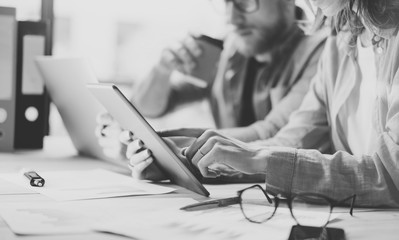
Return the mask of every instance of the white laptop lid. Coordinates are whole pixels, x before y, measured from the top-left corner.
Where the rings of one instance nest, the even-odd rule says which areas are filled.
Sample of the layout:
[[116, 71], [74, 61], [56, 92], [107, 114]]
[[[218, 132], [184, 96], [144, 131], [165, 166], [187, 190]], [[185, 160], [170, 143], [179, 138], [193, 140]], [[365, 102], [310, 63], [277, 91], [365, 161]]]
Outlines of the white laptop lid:
[[86, 83], [96, 83], [97, 79], [89, 65], [84, 59], [78, 58], [59, 58], [48, 56], [44, 56], [36, 58], [37, 66], [43, 77], [44, 82], [52, 101], [56, 106], [61, 116], [67, 131], [73, 143], [80, 155], [107, 160], [107, 159], [97, 141], [95, 134], [96, 122], [96, 118], [99, 113], [105, 111], [101, 105], [89, 91], [86, 87]]

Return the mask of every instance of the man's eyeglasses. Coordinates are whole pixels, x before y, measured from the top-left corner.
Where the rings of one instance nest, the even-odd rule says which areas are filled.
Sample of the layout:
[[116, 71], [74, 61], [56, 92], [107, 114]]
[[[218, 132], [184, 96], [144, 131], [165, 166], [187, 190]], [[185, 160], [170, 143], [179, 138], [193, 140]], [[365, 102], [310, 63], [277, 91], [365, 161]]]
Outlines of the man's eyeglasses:
[[[316, 221], [320, 223], [320, 227], [324, 227], [329, 223], [332, 211], [335, 206], [341, 205], [351, 199], [350, 213], [353, 217], [353, 207], [355, 202], [356, 196], [355, 194], [351, 196], [338, 201], [322, 195], [311, 193], [302, 193], [294, 196], [290, 198], [284, 199], [287, 203], [292, 216], [299, 225], [311, 225]], [[278, 197], [269, 195], [260, 185], [255, 185], [238, 191], [238, 196], [240, 205], [242, 212], [246, 219], [250, 221], [250, 222], [259, 223], [265, 222], [273, 217], [279, 205], [279, 201], [284, 201]], [[318, 213], [310, 217], [305, 211], [310, 209]]]
[[217, 11], [221, 13], [225, 13], [227, 9], [228, 2], [232, 2], [235, 8], [244, 13], [252, 13], [258, 10], [259, 8], [259, 0], [210, 0], [216, 10]]

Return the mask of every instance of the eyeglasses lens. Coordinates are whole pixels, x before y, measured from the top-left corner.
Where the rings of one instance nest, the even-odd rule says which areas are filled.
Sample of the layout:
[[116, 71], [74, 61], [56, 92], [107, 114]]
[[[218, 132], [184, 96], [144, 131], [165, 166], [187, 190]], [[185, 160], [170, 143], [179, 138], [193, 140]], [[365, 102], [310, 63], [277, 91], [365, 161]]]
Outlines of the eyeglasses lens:
[[330, 216], [331, 209], [330, 204], [327, 199], [321, 197], [310, 195], [299, 195], [292, 199], [292, 213], [298, 224], [306, 226], [324, 226], [328, 223]]
[[263, 222], [267, 220], [273, 216], [275, 209], [275, 203], [272, 197], [271, 204], [267, 199], [264, 193], [261, 189], [257, 187], [253, 187], [245, 190], [241, 195], [241, 206], [243, 213], [247, 219], [253, 222], [259, 222], [257, 223]]
[[257, 5], [257, 1], [255, 0], [236, 0], [234, 1], [238, 9], [239, 9], [244, 12], [249, 13], [257, 10], [258, 6]]
[[242, 12], [246, 13], [250, 13], [256, 11], [258, 8], [258, 1], [256, 0], [211, 0], [211, 2], [216, 11], [220, 13], [225, 14], [227, 10], [227, 5], [230, 1], [234, 4], [235, 8], [236, 8]]

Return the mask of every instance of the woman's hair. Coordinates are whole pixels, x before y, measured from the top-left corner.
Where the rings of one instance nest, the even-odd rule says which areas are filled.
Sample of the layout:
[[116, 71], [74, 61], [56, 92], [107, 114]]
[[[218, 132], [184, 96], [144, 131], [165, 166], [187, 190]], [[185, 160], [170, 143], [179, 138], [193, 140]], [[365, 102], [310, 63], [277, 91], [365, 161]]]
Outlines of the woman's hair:
[[[364, 26], [360, 20], [359, 16], [363, 17], [364, 20], [372, 25], [371, 27], [379, 29], [387, 29], [398, 28], [399, 24], [399, 0], [348, 0], [345, 7], [334, 17], [333, 16], [331, 25], [335, 26], [337, 32], [344, 30], [348, 30], [348, 26], [352, 34], [356, 35], [360, 34], [363, 30]], [[316, 26], [322, 26], [326, 19], [326, 17], [316, 16]], [[323, 14], [319, 10], [317, 15]]]

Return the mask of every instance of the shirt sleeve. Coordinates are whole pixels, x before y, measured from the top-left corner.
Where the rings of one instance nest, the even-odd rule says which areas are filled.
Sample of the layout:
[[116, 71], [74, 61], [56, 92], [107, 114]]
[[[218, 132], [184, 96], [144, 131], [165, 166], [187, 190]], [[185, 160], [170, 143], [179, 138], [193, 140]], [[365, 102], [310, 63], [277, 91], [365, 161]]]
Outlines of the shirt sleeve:
[[[392, 144], [384, 145], [392, 140], [385, 139], [388, 136], [381, 136], [378, 142], [380, 148], [376, 153], [371, 156], [355, 156], [343, 151], [339, 151], [332, 155], [324, 154], [316, 150], [311, 150], [288, 148], [272, 149], [267, 160], [266, 175], [266, 186], [267, 190], [277, 194], [289, 195], [304, 192], [309, 192], [321, 194], [338, 200], [356, 194], [356, 205], [368, 207], [399, 207], [399, 193], [396, 185], [398, 184], [398, 172], [397, 161], [391, 157], [398, 159], [398, 147], [395, 143], [395, 150], [386, 151]], [[390, 169], [386, 165], [395, 167]]]

